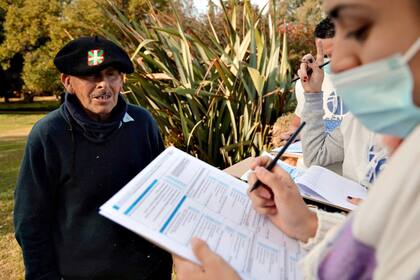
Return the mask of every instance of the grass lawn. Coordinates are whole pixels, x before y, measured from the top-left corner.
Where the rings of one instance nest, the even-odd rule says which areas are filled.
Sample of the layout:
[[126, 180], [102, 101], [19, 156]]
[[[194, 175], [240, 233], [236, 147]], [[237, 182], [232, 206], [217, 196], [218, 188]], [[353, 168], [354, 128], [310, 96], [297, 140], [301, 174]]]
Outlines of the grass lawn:
[[23, 279], [24, 271], [20, 248], [14, 238], [14, 234], [12, 221], [13, 201], [13, 194], [20, 163], [23, 155], [23, 151], [26, 140], [26, 134], [37, 120], [44, 116], [43, 114], [0, 114], [0, 207], [0, 279]]

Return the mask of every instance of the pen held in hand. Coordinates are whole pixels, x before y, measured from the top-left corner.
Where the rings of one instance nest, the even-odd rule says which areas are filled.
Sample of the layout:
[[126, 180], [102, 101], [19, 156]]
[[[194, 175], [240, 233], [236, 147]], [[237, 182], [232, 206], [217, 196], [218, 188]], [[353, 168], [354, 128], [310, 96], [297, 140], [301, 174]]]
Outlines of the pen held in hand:
[[[323, 69], [322, 68], [330, 63], [330, 61], [328, 61], [324, 63], [319, 66], [319, 68]], [[290, 82], [293, 83], [300, 79], [300, 77], [297, 77], [295, 78]], [[309, 76], [311, 74], [312, 72], [312, 71], [310, 68], [308, 71]]]
[[[269, 172], [275, 166], [277, 162], [280, 158], [285, 152], [290, 145], [291, 144], [293, 143], [295, 139], [302, 129], [306, 123], [304, 122], [301, 123], [301, 124], [292, 135], [287, 142], [282, 148], [276, 156], [270, 163], [266, 168]], [[261, 184], [262, 184], [260, 180], [257, 180], [254, 184], [250, 190], [251, 192], [258, 188]]]

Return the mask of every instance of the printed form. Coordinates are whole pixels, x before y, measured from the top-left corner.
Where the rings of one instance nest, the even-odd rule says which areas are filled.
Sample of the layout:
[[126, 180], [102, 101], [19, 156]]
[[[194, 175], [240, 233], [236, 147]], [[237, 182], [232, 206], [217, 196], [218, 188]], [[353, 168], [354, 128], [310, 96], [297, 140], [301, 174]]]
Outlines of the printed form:
[[190, 239], [194, 236], [205, 240], [213, 251], [221, 256], [245, 279], [300, 279], [297, 263], [303, 254], [297, 241], [288, 237], [274, 226], [269, 220], [254, 211], [247, 195], [248, 185], [216, 168], [201, 161], [173, 147], [169, 147], [113, 197], [100, 208], [100, 213], [110, 219], [124, 226], [163, 248], [199, 264], [190, 247]]

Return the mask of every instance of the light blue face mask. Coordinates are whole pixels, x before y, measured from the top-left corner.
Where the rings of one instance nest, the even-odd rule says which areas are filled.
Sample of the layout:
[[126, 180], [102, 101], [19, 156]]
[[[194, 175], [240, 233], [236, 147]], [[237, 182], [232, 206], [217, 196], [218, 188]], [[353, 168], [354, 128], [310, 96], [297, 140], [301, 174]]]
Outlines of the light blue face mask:
[[345, 105], [354, 116], [364, 125], [369, 129], [380, 134], [393, 135], [404, 139], [420, 122], [420, 108], [413, 103], [413, 80], [411, 71], [407, 63], [417, 53], [420, 48], [420, 36], [416, 41], [404, 55], [399, 54], [337, 74], [332, 74], [331, 79], [338, 95], [342, 97]]

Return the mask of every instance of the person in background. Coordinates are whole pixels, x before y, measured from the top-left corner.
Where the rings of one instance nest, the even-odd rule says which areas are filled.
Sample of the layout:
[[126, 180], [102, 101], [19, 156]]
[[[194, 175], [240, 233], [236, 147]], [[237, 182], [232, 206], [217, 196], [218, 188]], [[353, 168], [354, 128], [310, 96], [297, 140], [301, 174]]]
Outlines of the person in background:
[[93, 279], [171, 279], [172, 262], [169, 254], [128, 230], [99, 215], [99, 207], [116, 193], [155, 158], [164, 148], [158, 128], [150, 113], [140, 107], [127, 104], [120, 93], [123, 85], [123, 73], [131, 73], [135, 70], [126, 52], [111, 41], [98, 37], [81, 37], [66, 44], [56, 55], [54, 62], [61, 75], [61, 81], [66, 91], [64, 103], [35, 124], [28, 138], [15, 192], [14, 222], [16, 238], [22, 249], [25, 268], [26, 279], [52, 280]]
[[[271, 172], [264, 168], [270, 159], [266, 157], [260, 157], [251, 165], [255, 172], [249, 178], [250, 187], [259, 179], [266, 188], [261, 187], [249, 194], [254, 208], [290, 237], [297, 239], [308, 252], [301, 262], [301, 272], [304, 279], [420, 279], [420, 273], [420, 222], [420, 173], [418, 169], [420, 157], [420, 49], [420, 0], [325, 0], [325, 10], [333, 19], [336, 29], [332, 59], [333, 83], [339, 94], [355, 117], [367, 128], [381, 135], [391, 155], [387, 168], [381, 173], [370, 190], [367, 199], [350, 215], [346, 216], [308, 208], [301, 197], [296, 186], [288, 174], [276, 165]], [[202, 265], [197, 265], [176, 256], [174, 258], [178, 279], [240, 279], [235, 271], [219, 256], [212, 252], [202, 240], [193, 240], [192, 249]], [[322, 71], [317, 67], [323, 62], [319, 59], [307, 63], [315, 77]]]
[[[330, 133], [339, 126], [343, 117], [348, 111], [345, 107], [340, 97], [336, 94], [329, 77], [331, 72], [329, 64], [323, 67], [324, 71], [324, 78], [322, 84], [322, 91], [324, 92], [323, 99], [323, 104], [324, 114], [323, 118], [326, 132]], [[324, 62], [329, 61], [332, 54], [333, 46], [333, 38], [335, 34], [334, 24], [329, 16], [320, 21], [317, 25], [314, 32], [315, 39], [321, 41], [324, 55], [325, 55]], [[304, 92], [301, 81], [297, 80], [295, 86], [295, 93], [297, 104], [294, 114], [294, 116], [289, 126], [288, 131], [281, 135], [282, 140], [287, 141], [292, 134], [299, 126], [301, 122], [301, 116], [305, 101]]]
[[[388, 155], [387, 150], [382, 143], [381, 136], [369, 130], [355, 118], [347, 109], [339, 93], [337, 94], [331, 82], [331, 74], [330, 65], [326, 65], [323, 71], [317, 71], [310, 76], [307, 71], [307, 63], [315, 62], [315, 58], [311, 54], [307, 54], [302, 58], [302, 62], [298, 72], [300, 79], [296, 87], [296, 95], [298, 99], [296, 114], [299, 118], [299, 125], [301, 120], [307, 123], [301, 133], [303, 156], [305, 166], [317, 165], [324, 166], [368, 188], [375, 180], [381, 171], [385, 168]], [[330, 58], [335, 48], [333, 40], [335, 32], [331, 17], [327, 17], [317, 27], [316, 32], [317, 59], [321, 64], [325, 62], [325, 55]], [[357, 198], [349, 198], [350, 202], [357, 203], [361, 201]], [[319, 37], [331, 37], [326, 39], [319, 39]]]

